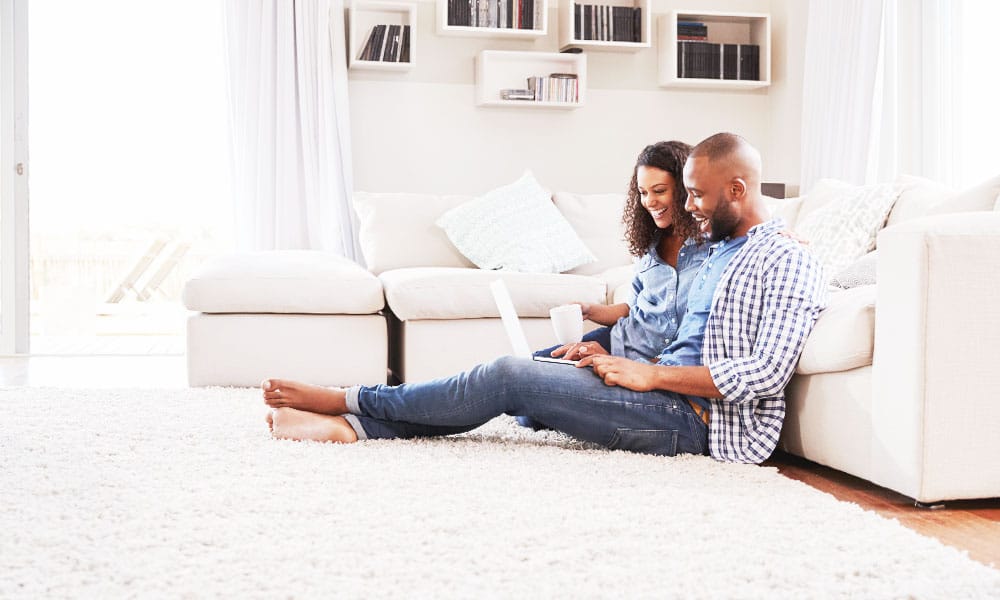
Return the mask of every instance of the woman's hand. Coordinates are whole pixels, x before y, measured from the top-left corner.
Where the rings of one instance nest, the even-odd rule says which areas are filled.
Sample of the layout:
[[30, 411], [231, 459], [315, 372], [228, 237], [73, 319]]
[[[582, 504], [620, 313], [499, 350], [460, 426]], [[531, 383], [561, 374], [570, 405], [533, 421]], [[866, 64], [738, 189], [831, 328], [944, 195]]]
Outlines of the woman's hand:
[[628, 304], [623, 304], [607, 305], [591, 303], [579, 303], [581, 307], [581, 311], [584, 319], [608, 326], [613, 325], [622, 317], [628, 315], [629, 309]]
[[609, 351], [605, 349], [597, 342], [580, 342], [561, 346], [551, 352], [551, 356], [562, 358], [569, 360], [579, 360], [587, 356], [602, 355], [610, 355]]
[[577, 364], [577, 368], [589, 366], [593, 368], [594, 373], [603, 379], [604, 383], [609, 386], [620, 386], [630, 390], [643, 392], [657, 389], [657, 365], [640, 362], [622, 357], [603, 355], [591, 355], [584, 358]]

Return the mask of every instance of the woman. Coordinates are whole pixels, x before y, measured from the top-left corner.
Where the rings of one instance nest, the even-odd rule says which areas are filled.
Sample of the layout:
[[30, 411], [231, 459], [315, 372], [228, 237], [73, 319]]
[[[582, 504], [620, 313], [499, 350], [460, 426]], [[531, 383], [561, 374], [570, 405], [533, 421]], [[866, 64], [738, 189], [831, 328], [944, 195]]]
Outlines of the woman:
[[[684, 209], [687, 193], [683, 183], [683, 168], [691, 147], [680, 141], [657, 142], [644, 148], [637, 158], [629, 185], [623, 221], [630, 253], [639, 258], [632, 283], [630, 302], [610, 305], [580, 303], [584, 318], [606, 326], [587, 333], [580, 343], [554, 347], [539, 351], [534, 354], [576, 359], [595, 354], [608, 354], [652, 362], [675, 338], [686, 308], [688, 292], [694, 276], [707, 256], [709, 248], [692, 216]], [[525, 426], [540, 428], [540, 424], [527, 417], [518, 417], [518, 422]]]

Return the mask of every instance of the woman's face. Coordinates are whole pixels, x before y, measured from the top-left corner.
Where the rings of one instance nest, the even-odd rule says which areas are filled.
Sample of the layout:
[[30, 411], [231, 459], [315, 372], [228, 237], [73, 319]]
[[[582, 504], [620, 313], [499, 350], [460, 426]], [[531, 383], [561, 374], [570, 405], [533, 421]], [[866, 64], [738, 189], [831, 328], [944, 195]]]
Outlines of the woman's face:
[[664, 229], [672, 225], [673, 221], [675, 178], [668, 172], [652, 166], [638, 166], [636, 173], [637, 185], [643, 207], [649, 212], [658, 228]]

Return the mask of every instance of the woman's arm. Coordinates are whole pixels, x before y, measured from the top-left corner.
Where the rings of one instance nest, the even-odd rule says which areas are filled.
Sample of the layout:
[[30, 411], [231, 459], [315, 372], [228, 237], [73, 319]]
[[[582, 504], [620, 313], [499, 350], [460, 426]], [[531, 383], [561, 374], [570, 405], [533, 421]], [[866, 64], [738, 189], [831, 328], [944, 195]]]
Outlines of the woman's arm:
[[590, 320], [599, 324], [607, 326], [613, 326], [620, 318], [628, 315], [630, 308], [628, 304], [624, 303], [610, 305], [606, 305], [586, 303], [580, 303], [584, 319]]

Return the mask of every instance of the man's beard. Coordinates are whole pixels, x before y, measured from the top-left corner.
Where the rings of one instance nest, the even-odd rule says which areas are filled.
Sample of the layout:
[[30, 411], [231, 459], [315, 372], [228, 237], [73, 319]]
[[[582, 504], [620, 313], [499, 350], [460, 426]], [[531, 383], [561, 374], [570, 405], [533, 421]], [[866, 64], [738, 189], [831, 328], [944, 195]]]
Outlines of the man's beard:
[[717, 242], [731, 236], [739, 224], [739, 217], [736, 212], [732, 207], [732, 202], [728, 200], [724, 200], [718, 206], [716, 210], [710, 219], [710, 242]]

